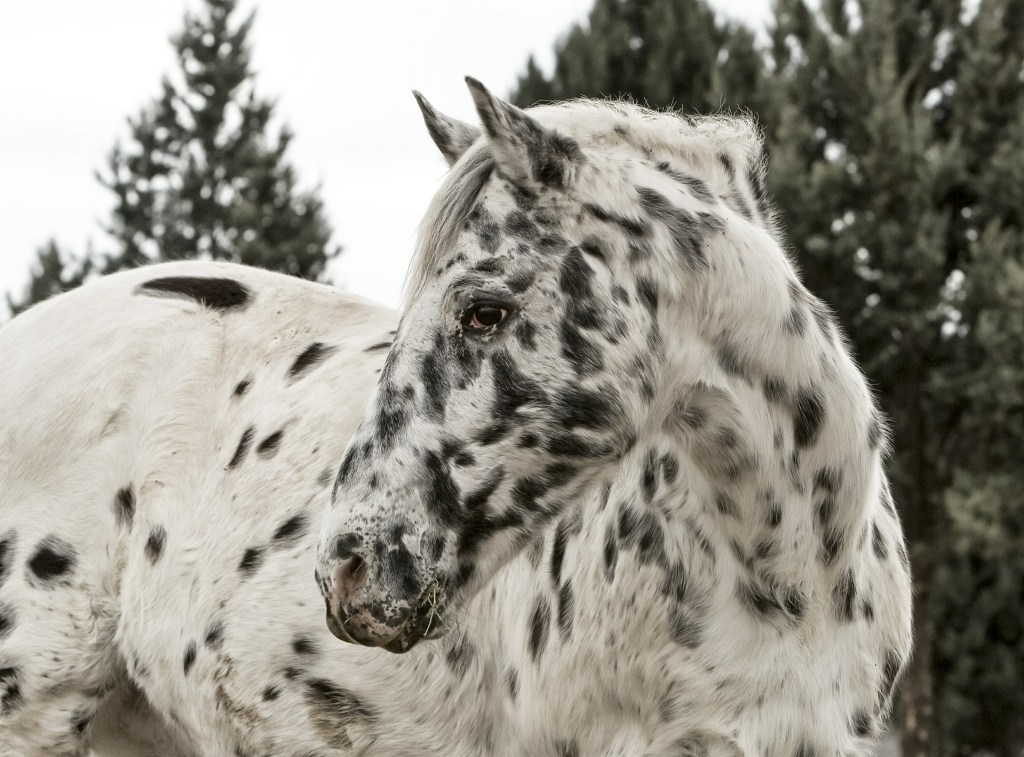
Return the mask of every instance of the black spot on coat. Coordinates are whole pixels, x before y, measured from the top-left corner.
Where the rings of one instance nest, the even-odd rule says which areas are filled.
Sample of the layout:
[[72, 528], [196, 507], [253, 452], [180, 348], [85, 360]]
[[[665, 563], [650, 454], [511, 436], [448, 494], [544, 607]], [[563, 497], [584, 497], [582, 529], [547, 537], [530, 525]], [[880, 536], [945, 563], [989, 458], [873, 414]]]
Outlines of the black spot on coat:
[[262, 458], [267, 459], [274, 456], [279, 449], [281, 441], [283, 437], [283, 430], [279, 430], [271, 434], [261, 441], [257, 448], [257, 454]]
[[240, 562], [238, 568], [246, 577], [250, 576], [259, 568], [262, 563], [264, 555], [264, 547], [251, 547], [246, 549]]
[[215, 649], [219, 648], [222, 642], [224, 626], [222, 621], [217, 621], [209, 627], [204, 639], [204, 643], [208, 648]]
[[132, 485], [128, 485], [118, 490], [115, 495], [114, 506], [116, 520], [118, 525], [130, 527], [135, 513], [136, 503], [135, 496]]
[[10, 530], [0, 538], [0, 585], [1, 587], [10, 573], [13, 562], [15, 548], [17, 539], [14, 531]]
[[153, 527], [148, 537], [145, 547], [145, 552], [152, 565], [155, 564], [162, 555], [165, 543], [166, 535], [166, 530], [160, 525]]
[[825, 413], [824, 399], [819, 389], [813, 387], [808, 389], [802, 389], [797, 392], [794, 403], [794, 439], [798, 447], [803, 448], [811, 445], [816, 441], [824, 421]]
[[243, 307], [249, 302], [251, 293], [244, 285], [232, 279], [215, 277], [191, 277], [179, 276], [152, 279], [140, 285], [139, 291], [143, 294], [184, 298], [193, 300], [211, 309], [225, 311]]
[[16, 621], [16, 614], [12, 606], [6, 603], [0, 602], [0, 639], [2, 639], [10, 633], [15, 625]]
[[372, 726], [379, 719], [376, 710], [354, 693], [341, 687], [329, 680], [320, 678], [312, 678], [305, 682], [304, 697], [311, 710], [311, 719], [321, 737], [333, 745], [344, 748], [351, 748], [352, 740], [348, 733], [349, 729], [355, 726]]
[[573, 617], [574, 609], [574, 595], [571, 582], [567, 581], [559, 590], [557, 612], [557, 621], [561, 638], [563, 642], [568, 641], [572, 634]]
[[188, 675], [195, 661], [197, 653], [197, 647], [195, 641], [190, 641], [186, 647], [183, 659], [183, 671], [185, 676]]
[[255, 434], [255, 428], [251, 426], [245, 430], [233, 455], [227, 466], [229, 469], [237, 467], [244, 458], [250, 447]]
[[536, 662], [544, 650], [548, 639], [550, 620], [550, 607], [545, 597], [538, 596], [530, 616], [528, 644], [528, 648], [531, 658]]
[[28, 569], [36, 578], [45, 583], [58, 582], [65, 580], [67, 575], [72, 571], [76, 563], [76, 552], [70, 544], [56, 536], [50, 535], [40, 541], [28, 562]]
[[308, 513], [302, 512], [291, 517], [282, 523], [274, 533], [273, 537], [273, 541], [279, 546], [294, 544], [305, 533], [308, 528]]
[[319, 342], [313, 342], [301, 353], [298, 356], [290, 367], [287, 374], [289, 381], [296, 380], [327, 358], [336, 348]]

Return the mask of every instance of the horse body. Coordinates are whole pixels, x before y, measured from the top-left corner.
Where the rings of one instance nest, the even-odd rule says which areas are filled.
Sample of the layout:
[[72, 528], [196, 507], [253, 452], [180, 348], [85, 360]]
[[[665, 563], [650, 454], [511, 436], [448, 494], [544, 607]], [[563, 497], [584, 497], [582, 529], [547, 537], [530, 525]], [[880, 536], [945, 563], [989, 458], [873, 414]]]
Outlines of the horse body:
[[[909, 648], [909, 582], [900, 529], [879, 462], [884, 434], [868, 390], [823, 307], [798, 284], [778, 244], [757, 184], [759, 155], [740, 122], [689, 124], [624, 106], [580, 105], [521, 113], [475, 89], [487, 135], [423, 107], [433, 138], [455, 168], [427, 219], [404, 317], [320, 286], [223, 263], [170, 264], [113, 275], [30, 310], [0, 331], [0, 499], [0, 755], [98, 754], [237, 755], [861, 755], [876, 738]], [[459, 317], [447, 328], [442, 313], [454, 306]], [[487, 291], [482, 306], [465, 291]]]

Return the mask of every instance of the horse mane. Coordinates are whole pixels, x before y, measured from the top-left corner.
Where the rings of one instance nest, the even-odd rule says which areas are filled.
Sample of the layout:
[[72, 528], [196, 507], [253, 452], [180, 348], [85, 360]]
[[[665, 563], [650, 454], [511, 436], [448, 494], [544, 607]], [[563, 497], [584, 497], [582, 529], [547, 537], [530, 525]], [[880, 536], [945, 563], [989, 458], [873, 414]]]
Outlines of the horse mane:
[[[625, 101], [582, 99], [535, 106], [528, 109], [529, 114], [542, 124], [573, 138], [583, 149], [600, 150], [624, 145], [650, 156], [672, 156], [689, 164], [700, 176], [712, 174], [723, 166], [743, 177], [756, 195], [762, 192], [766, 167], [763, 148], [763, 136], [753, 117], [746, 115], [692, 115], [670, 110], [658, 111]], [[403, 302], [416, 297], [452, 247], [454, 240], [495, 168], [495, 160], [485, 139], [481, 138], [453, 166], [431, 203], [419, 227], [415, 251], [404, 284]], [[763, 219], [774, 235], [772, 218]]]

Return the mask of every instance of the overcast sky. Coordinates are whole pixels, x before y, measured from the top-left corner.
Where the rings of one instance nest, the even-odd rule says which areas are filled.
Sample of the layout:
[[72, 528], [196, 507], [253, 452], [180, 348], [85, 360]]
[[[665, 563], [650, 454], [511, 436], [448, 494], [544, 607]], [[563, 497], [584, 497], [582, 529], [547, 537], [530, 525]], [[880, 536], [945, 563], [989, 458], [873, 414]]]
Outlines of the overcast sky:
[[[508, 95], [531, 52], [548, 72], [553, 64], [553, 44], [574, 22], [584, 20], [593, 0], [518, 0], [514, 3], [473, 0], [362, 2], [319, 0], [265, 0], [242, 7], [259, 7], [252, 40], [260, 93], [278, 99], [278, 113], [296, 133], [289, 154], [304, 187], [319, 183], [328, 216], [345, 251], [331, 273], [335, 283], [381, 302], [396, 305], [418, 222], [446, 167], [427, 136], [410, 90], [416, 87], [448, 115], [476, 121], [462, 77], [473, 74], [498, 94]], [[160, 76], [176, 66], [168, 38], [179, 30], [185, 7], [198, 7], [198, 0], [37, 0], [2, 3], [0, 17], [0, 291], [21, 290], [35, 250], [51, 236], [66, 248], [82, 252], [90, 239], [99, 250], [109, 249], [101, 224], [109, 217], [112, 195], [94, 179], [116, 138], [126, 133], [125, 120], [158, 93]], [[714, 0], [720, 11], [753, 24], [764, 23], [769, 0]]]

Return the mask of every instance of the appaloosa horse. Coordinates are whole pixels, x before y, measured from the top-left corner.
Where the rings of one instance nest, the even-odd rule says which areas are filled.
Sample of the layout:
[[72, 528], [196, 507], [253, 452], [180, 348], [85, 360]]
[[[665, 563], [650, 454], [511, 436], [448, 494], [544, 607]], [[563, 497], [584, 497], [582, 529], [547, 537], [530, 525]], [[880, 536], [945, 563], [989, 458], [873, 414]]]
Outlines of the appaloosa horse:
[[420, 98], [428, 130], [453, 168], [425, 218], [401, 320], [392, 312], [315, 284], [228, 264], [178, 263], [118, 273], [31, 309], [0, 329], [0, 755], [424, 755], [737, 755], [827, 757], [869, 754], [910, 651], [910, 589], [904, 540], [883, 473], [885, 426], [828, 310], [801, 285], [780, 244], [765, 195], [759, 136], [748, 120], [658, 114], [624, 103], [579, 102], [520, 111], [468, 80], [484, 129], [449, 120]]

